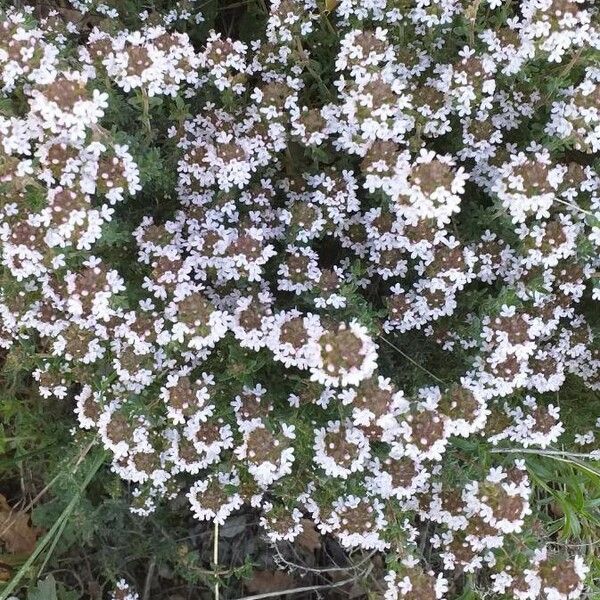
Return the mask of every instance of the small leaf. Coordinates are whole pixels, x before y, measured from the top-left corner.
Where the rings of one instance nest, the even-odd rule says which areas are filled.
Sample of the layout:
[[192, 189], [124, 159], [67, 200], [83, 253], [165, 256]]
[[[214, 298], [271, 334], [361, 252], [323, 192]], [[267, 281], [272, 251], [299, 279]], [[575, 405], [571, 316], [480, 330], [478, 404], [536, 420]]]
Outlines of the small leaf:
[[45, 580], [38, 582], [36, 588], [30, 590], [27, 597], [27, 600], [58, 600], [56, 585], [56, 581], [52, 575], [48, 575]]

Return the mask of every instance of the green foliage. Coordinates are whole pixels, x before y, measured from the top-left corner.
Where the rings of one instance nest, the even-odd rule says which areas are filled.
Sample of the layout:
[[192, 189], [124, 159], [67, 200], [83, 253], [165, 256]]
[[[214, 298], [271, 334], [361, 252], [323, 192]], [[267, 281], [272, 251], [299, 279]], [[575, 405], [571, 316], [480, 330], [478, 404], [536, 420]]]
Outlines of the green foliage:
[[38, 582], [36, 586], [28, 591], [27, 600], [78, 600], [79, 596], [75, 591], [66, 590], [62, 584], [56, 582], [55, 578], [51, 575], [48, 575], [45, 579]]

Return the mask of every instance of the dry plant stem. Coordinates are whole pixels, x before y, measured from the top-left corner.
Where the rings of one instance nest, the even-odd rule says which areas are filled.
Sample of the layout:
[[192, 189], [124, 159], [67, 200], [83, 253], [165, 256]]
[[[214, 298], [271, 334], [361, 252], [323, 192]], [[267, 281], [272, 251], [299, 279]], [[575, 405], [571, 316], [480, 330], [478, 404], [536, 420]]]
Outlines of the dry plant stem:
[[142, 122], [147, 133], [149, 137], [152, 132], [152, 128], [150, 123], [149, 108], [149, 98], [146, 89], [142, 87], [141, 91], [142, 105]]
[[215, 600], [219, 600], [219, 596], [220, 590], [219, 591], [218, 568], [218, 551], [219, 529], [219, 524], [215, 520], [214, 529], [213, 552], [214, 573], [216, 578], [215, 585], [215, 590], [214, 594]]
[[[580, 48], [566, 65], [563, 69], [558, 75], [558, 78], [562, 78], [566, 77], [579, 60], [583, 52], [583, 48]], [[545, 97], [541, 98], [537, 106], [542, 106], [547, 103], [551, 101], [552, 97], [552, 93], [548, 93]]]
[[24, 498], [25, 497], [27, 493], [26, 491], [26, 487], [22, 463], [20, 461], [19, 466], [19, 475], [21, 491]]
[[527, 449], [508, 448], [510, 449], [492, 449], [490, 453], [528, 454], [549, 457], [556, 461], [573, 465], [586, 472], [596, 477], [600, 477], [600, 470], [586, 464], [582, 459], [593, 460], [597, 461], [598, 459], [589, 454], [575, 453], [553, 450]]
[[418, 363], [408, 355], [401, 350], [396, 346], [381, 335], [377, 336], [395, 350], [408, 360], [413, 364], [439, 382], [445, 385], [444, 381], [432, 373], [427, 369]]
[[560, 73], [559, 77], [563, 78], [567, 76], [571, 70], [578, 62], [581, 56], [583, 51], [583, 47], [581, 47], [574, 55], [571, 60]]
[[472, 48], [475, 42], [475, 31], [477, 19], [477, 14], [482, 0], [476, 0], [473, 5], [468, 7], [468, 11], [470, 14], [469, 39], [469, 43]]
[[236, 600], [260, 600], [266, 598], [270, 598], [289, 595], [303, 592], [307, 592], [337, 588], [354, 582], [356, 578], [351, 578], [340, 582], [324, 585], [309, 586], [290, 589], [243, 597]]
[[600, 460], [592, 455], [587, 453], [579, 453], [556, 450], [546, 450], [531, 448], [492, 448], [489, 453], [498, 454], [508, 453], [511, 454], [531, 454], [543, 456], [552, 456], [576, 458], [580, 458], [592, 460]]
[[277, 560], [290, 568], [309, 573], [319, 574], [326, 573], [344, 571], [358, 571], [360, 567], [366, 563], [378, 553], [375, 551], [371, 552], [365, 557], [361, 559], [358, 563], [350, 565], [346, 567], [327, 567], [319, 568], [306, 566], [292, 562], [284, 558], [279, 549], [276, 546]]
[[152, 580], [153, 575], [156, 564], [156, 558], [157, 557], [153, 556], [148, 569], [146, 576], [144, 585], [143, 600], [150, 600], [150, 595]]
[[572, 203], [556, 198], [555, 200], [559, 203], [560, 203], [573, 209], [587, 215], [591, 216], [595, 218], [595, 214], [582, 208]]

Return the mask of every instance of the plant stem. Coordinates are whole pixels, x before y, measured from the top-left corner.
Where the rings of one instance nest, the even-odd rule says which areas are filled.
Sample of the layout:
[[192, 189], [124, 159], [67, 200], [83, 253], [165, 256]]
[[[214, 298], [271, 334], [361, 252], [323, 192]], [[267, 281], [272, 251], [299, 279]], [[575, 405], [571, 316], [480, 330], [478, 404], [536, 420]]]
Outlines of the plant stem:
[[413, 364], [439, 382], [445, 385], [444, 381], [432, 373], [427, 369], [418, 363], [408, 355], [401, 350], [396, 346], [381, 335], [377, 336], [387, 344], [398, 352]]
[[141, 89], [142, 107], [142, 122], [145, 130], [149, 137], [151, 136], [152, 130], [150, 122], [149, 111], [149, 98], [146, 90], [143, 86]]
[[218, 553], [219, 527], [219, 523], [215, 521], [214, 526], [213, 554], [213, 560], [216, 580], [215, 583], [215, 591], [214, 596], [215, 600], [219, 600], [219, 590], [218, 567], [218, 562], [219, 558]]
[[156, 564], [156, 558], [157, 557], [153, 556], [148, 569], [145, 580], [143, 595], [143, 600], [149, 600], [152, 581], [152, 578]]
[[255, 595], [243, 597], [237, 600], [258, 600], [299, 593], [331, 589], [349, 584], [355, 582], [357, 578], [353, 578], [345, 580], [339, 582], [330, 584], [301, 587]]
[[548, 450], [532, 448], [492, 448], [489, 453], [501, 454], [504, 453], [512, 453], [533, 454], [543, 456], [557, 456], [575, 458], [581, 458], [595, 460], [600, 460], [600, 459], [595, 459], [592, 455], [585, 453], [579, 453], [556, 450]]

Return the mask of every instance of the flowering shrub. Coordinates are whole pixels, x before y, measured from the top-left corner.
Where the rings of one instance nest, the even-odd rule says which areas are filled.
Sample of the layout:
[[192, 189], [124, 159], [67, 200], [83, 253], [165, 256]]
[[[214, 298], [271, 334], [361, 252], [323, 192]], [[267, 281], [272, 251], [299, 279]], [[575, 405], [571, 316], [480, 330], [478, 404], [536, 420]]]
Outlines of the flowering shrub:
[[[556, 452], [555, 444], [599, 460], [594, 430], [581, 431], [561, 415], [560, 390], [576, 378], [591, 391], [600, 389], [595, 307], [600, 239], [600, 25], [598, 8], [583, 0], [546, 0], [463, 2], [457, 0], [365, 1], [273, 0], [249, 39], [189, 26], [203, 22], [201, 5], [142, 15], [126, 28], [110, 6], [76, 1], [75, 8], [107, 15], [91, 28], [10, 8], [1, 15], [0, 66], [0, 347], [26, 357], [40, 395], [74, 407], [75, 440], [84, 445], [95, 435], [109, 453], [112, 470], [132, 486], [131, 510], [143, 516], [177, 497], [186, 497], [194, 517], [221, 524], [245, 503], [261, 510], [264, 533], [273, 542], [296, 539], [307, 516], [345, 548], [382, 551], [386, 558], [385, 599], [428, 600], [457, 597], [471, 585], [486, 593], [520, 600], [580, 598], [589, 568], [583, 552], [554, 544], [526, 460], [530, 452]], [[122, 579], [113, 598], [139, 597]]]

